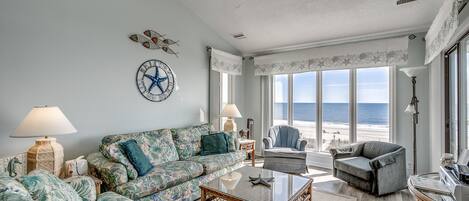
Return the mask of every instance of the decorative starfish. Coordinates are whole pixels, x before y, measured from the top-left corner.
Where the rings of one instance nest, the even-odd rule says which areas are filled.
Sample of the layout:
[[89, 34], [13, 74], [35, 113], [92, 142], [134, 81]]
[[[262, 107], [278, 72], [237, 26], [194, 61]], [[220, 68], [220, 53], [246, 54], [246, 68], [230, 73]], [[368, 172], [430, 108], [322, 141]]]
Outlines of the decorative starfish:
[[167, 77], [160, 77], [159, 72], [158, 66], [157, 68], [156, 66], [155, 75], [156, 76], [153, 76], [146, 74], [143, 76], [151, 80], [152, 82], [148, 90], [150, 92], [156, 86], [160, 89], [161, 93], [164, 93], [163, 87], [162, 87], [161, 83], [167, 80], [169, 78]]
[[259, 173], [258, 177], [250, 177], [249, 175], [249, 179], [250, 181], [253, 185], [257, 185], [259, 184], [263, 185], [267, 187], [271, 187], [271, 183], [270, 185], [269, 182], [273, 182], [274, 180], [274, 178], [273, 177], [267, 178], [262, 178], [260, 174]]

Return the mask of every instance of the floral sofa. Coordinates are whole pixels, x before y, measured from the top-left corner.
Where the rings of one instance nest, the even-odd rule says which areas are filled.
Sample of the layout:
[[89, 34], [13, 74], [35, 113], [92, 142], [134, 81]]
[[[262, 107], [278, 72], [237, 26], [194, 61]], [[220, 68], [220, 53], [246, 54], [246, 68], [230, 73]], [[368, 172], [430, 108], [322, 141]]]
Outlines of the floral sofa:
[[10, 177], [5, 173], [0, 173], [0, 200], [5, 201], [34, 201], [32, 200], [41, 201], [66, 200], [71, 201], [92, 201], [96, 200], [101, 201], [132, 201], [129, 199], [113, 192], [107, 192], [97, 196], [96, 191], [95, 184], [92, 178], [84, 176], [74, 177], [63, 180], [60, 179], [46, 171], [42, 170], [34, 170], [27, 175], [17, 178]]
[[[193, 200], [200, 197], [200, 192], [199, 185], [205, 183], [218, 177], [241, 167], [245, 156], [245, 152], [239, 151], [215, 155], [201, 156], [201, 136], [206, 135], [210, 133], [210, 124], [204, 124], [185, 128], [165, 129], [118, 135], [112, 135], [104, 137], [100, 146], [100, 152], [90, 154], [87, 158], [90, 167], [96, 176], [102, 179], [107, 190], [113, 191], [134, 200]], [[119, 143], [131, 139], [136, 140], [145, 155], [150, 161], [154, 167], [151, 171], [144, 176], [138, 177], [137, 172], [119, 148]], [[237, 139], [236, 146], [238, 146]]]

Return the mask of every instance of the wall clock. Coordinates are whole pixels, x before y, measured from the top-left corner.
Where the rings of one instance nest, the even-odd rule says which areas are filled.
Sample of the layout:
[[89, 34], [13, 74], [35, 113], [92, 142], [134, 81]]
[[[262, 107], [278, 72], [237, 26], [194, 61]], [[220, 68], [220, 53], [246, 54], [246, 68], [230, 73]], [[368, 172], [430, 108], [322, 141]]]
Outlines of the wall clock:
[[136, 77], [136, 81], [138, 89], [142, 95], [147, 99], [154, 102], [160, 102], [168, 98], [172, 93], [175, 87], [175, 80], [174, 75], [171, 69], [168, 65], [163, 62], [159, 60], [153, 59], [154, 60], [149, 60], [140, 65]]

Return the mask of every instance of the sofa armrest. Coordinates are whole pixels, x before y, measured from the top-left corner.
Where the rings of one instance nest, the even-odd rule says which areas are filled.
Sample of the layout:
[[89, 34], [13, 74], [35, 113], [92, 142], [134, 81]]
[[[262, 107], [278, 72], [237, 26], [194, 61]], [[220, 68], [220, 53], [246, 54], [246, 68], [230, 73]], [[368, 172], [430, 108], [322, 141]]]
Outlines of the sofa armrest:
[[108, 191], [110, 192], [107, 192], [103, 193], [98, 196], [97, 201], [132, 201], [132, 200], [126, 197], [121, 195], [114, 192]]
[[360, 155], [363, 147], [363, 143], [355, 143], [350, 145], [336, 148], [332, 148], [328, 151], [331, 153], [333, 160], [343, 158], [358, 156]]
[[111, 189], [121, 184], [127, 183], [128, 181], [127, 171], [123, 165], [119, 163], [113, 162], [105, 157], [99, 152], [90, 154], [87, 158], [89, 165], [90, 169], [92, 170], [91, 173], [98, 178], [100, 178], [104, 181], [105, 185]]
[[264, 148], [267, 149], [272, 149], [273, 147], [273, 143], [271, 138], [269, 137], [265, 137], [264, 139], [263, 137]]
[[297, 143], [297, 147], [296, 148], [300, 151], [305, 151], [306, 146], [307, 144], [307, 140], [303, 139], [299, 139]]
[[74, 176], [76, 177], [71, 177], [64, 180], [67, 183], [76, 191], [83, 200], [84, 201], [92, 201], [96, 200], [96, 188], [94, 180], [90, 177], [86, 176]]
[[407, 184], [406, 163], [405, 148], [400, 148], [395, 151], [375, 158], [370, 161], [370, 165], [373, 171], [374, 178], [373, 192], [378, 195], [382, 195], [397, 191], [405, 188]]
[[369, 162], [371, 167], [374, 169], [379, 169], [392, 164], [396, 162], [398, 157], [405, 155], [405, 149], [403, 148], [399, 148], [398, 150], [382, 155], [375, 158], [374, 158]]

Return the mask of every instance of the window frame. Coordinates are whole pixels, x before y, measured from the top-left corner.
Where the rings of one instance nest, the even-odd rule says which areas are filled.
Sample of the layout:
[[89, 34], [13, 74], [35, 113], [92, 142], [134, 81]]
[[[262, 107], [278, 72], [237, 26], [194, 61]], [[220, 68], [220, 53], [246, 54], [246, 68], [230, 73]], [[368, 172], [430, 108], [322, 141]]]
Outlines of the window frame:
[[[223, 91], [225, 87], [225, 84], [223, 80], [223, 76], [226, 75], [228, 79], [227, 83], [225, 83], [228, 84], [227, 90], [228, 88], [228, 99], [227, 104], [231, 104], [234, 103], [234, 99], [235, 95], [234, 93], [235, 91], [234, 87], [235, 87], [234, 81], [235, 81], [234, 75], [227, 73], [220, 72], [219, 81], [219, 95], [220, 93], [219, 100], [219, 115], [223, 109], [224, 105], [223, 98]], [[223, 117], [220, 117], [219, 125], [220, 130], [223, 130], [224, 122]]]
[[[349, 70], [349, 120], [350, 124], [349, 129], [349, 139], [351, 143], [357, 142], [357, 88], [357, 69], [372, 68], [388, 67], [389, 71], [389, 110], [389, 142], [393, 143], [396, 141], [395, 136], [395, 125], [396, 121], [395, 116], [395, 94], [396, 66], [380, 66], [378, 67], [365, 67], [361, 68], [339, 69], [317, 70], [311, 72], [316, 72], [316, 139], [316, 143], [314, 151], [321, 152], [322, 148], [323, 110], [323, 103], [322, 99], [323, 93], [322, 89], [323, 87], [323, 72], [330, 70]], [[293, 97], [293, 73], [288, 73], [288, 96], [287, 108], [288, 112], [287, 119], [288, 125], [293, 125], [293, 114], [294, 110]], [[274, 74], [269, 77], [271, 87], [270, 88], [270, 101], [274, 100], [275, 93]], [[271, 119], [270, 126], [273, 126], [274, 104], [271, 104], [269, 118]]]

